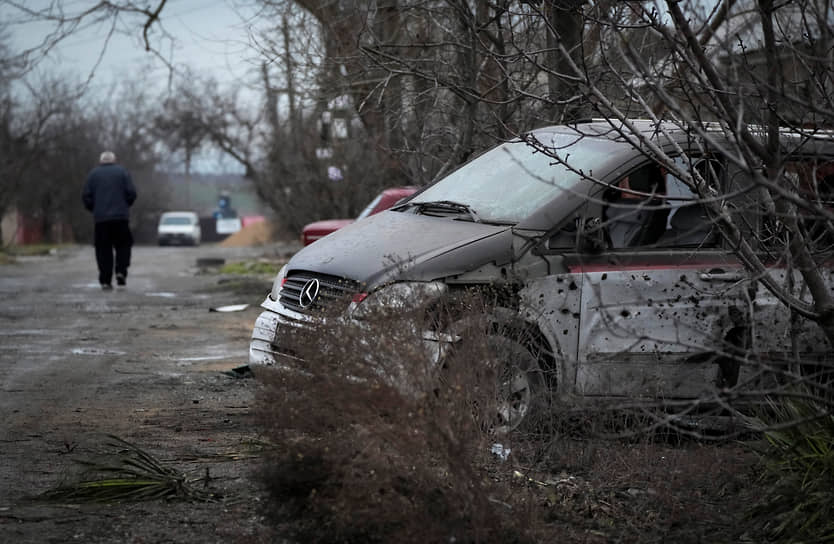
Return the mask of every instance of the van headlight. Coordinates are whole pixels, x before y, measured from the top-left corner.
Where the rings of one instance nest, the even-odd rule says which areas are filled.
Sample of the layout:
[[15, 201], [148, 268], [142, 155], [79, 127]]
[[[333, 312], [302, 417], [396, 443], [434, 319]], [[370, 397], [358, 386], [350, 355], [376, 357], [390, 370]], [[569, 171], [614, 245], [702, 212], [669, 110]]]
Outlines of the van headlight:
[[398, 282], [387, 285], [369, 294], [362, 293], [355, 295], [348, 308], [348, 315], [355, 319], [364, 319], [374, 315], [400, 315], [426, 306], [436, 301], [448, 291], [448, 287], [444, 282], [434, 281], [432, 282]]
[[286, 278], [288, 265], [285, 264], [279, 271], [275, 278], [273, 282], [272, 288], [269, 294], [269, 298], [274, 301], [278, 301], [280, 291]]

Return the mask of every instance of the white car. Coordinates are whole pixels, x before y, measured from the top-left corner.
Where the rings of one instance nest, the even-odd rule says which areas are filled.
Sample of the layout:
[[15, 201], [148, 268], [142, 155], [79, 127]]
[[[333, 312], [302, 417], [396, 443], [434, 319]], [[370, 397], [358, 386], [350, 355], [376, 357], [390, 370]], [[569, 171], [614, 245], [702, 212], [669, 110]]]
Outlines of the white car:
[[198, 214], [188, 211], [173, 211], [163, 213], [160, 218], [157, 232], [158, 244], [161, 246], [173, 244], [192, 245], [199, 245], [201, 240], [201, 229]]

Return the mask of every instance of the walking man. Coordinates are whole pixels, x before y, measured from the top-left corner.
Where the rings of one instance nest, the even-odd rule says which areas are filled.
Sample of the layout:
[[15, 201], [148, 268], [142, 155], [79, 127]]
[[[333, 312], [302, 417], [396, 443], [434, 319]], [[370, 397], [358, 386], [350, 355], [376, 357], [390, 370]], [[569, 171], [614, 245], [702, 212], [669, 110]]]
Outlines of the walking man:
[[111, 151], [104, 151], [100, 156], [99, 165], [89, 173], [82, 194], [82, 200], [86, 209], [93, 213], [95, 223], [94, 232], [95, 253], [99, 272], [99, 282], [103, 290], [112, 290], [112, 278], [115, 264], [116, 285], [125, 286], [130, 261], [133, 238], [129, 226], [129, 209], [136, 199], [137, 194], [130, 175], [126, 169], [116, 163], [116, 155]]

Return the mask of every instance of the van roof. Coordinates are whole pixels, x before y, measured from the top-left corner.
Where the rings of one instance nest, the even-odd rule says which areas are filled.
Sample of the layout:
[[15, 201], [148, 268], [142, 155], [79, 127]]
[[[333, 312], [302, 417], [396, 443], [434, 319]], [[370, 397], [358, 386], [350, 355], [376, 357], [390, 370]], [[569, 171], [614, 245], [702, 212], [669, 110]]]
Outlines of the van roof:
[[[682, 124], [669, 121], [657, 121], [649, 119], [629, 119], [626, 123], [614, 119], [594, 118], [581, 120], [560, 125], [546, 126], [529, 132], [534, 135], [553, 133], [578, 133], [586, 136], [614, 140], [623, 140], [623, 133], [654, 134], [663, 134], [676, 140], [686, 137], [694, 133], [693, 129], [682, 126]], [[789, 137], [797, 137], [834, 142], [834, 130], [810, 127], [797, 128], [793, 127], [780, 127], [780, 134]], [[705, 122], [700, 125], [706, 133], [727, 134], [725, 126], [718, 122]], [[765, 136], [768, 129], [764, 126], [751, 124], [746, 126], [747, 130], [753, 134]]]

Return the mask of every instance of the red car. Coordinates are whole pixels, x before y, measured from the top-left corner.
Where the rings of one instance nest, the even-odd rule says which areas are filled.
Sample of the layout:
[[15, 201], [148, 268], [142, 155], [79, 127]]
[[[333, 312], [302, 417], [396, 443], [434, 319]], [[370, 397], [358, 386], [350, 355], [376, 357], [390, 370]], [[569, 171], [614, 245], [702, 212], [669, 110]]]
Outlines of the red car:
[[387, 189], [382, 192], [373, 199], [359, 215], [356, 219], [334, 219], [318, 221], [308, 224], [303, 228], [301, 238], [304, 246], [308, 245], [321, 238], [355, 221], [388, 209], [402, 199], [411, 195], [417, 191], [417, 187], [396, 187]]

